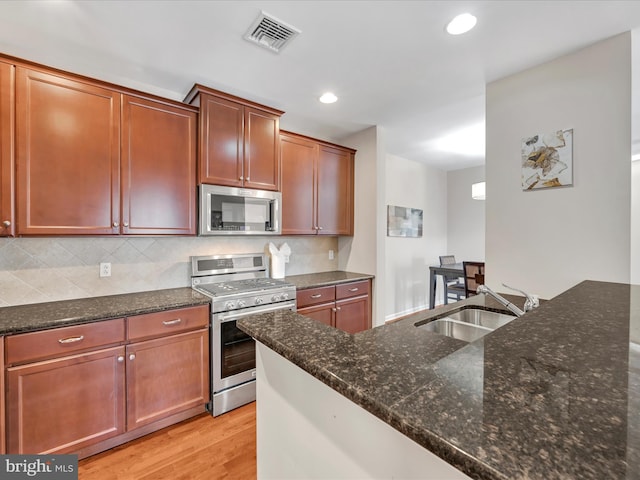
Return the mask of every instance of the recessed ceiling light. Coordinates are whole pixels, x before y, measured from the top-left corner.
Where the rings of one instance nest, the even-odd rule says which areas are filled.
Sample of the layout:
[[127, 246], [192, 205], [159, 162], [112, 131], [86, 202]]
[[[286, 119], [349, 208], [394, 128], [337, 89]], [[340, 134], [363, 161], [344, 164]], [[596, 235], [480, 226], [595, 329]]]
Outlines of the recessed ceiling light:
[[464, 13], [457, 16], [447, 25], [446, 29], [449, 34], [453, 35], [457, 35], [465, 33], [472, 29], [476, 25], [477, 21], [476, 17], [468, 13]]
[[335, 103], [338, 99], [336, 95], [331, 92], [327, 92], [323, 94], [323, 95], [319, 97], [319, 101], [326, 104]]

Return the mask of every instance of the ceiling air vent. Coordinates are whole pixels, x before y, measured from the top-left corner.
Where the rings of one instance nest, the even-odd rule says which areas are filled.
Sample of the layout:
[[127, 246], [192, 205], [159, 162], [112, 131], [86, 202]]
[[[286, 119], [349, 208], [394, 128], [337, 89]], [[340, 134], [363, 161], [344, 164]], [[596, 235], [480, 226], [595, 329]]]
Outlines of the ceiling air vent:
[[274, 52], [278, 53], [297, 35], [302, 32], [294, 27], [270, 15], [263, 11], [260, 14], [243, 37], [247, 40], [253, 42]]

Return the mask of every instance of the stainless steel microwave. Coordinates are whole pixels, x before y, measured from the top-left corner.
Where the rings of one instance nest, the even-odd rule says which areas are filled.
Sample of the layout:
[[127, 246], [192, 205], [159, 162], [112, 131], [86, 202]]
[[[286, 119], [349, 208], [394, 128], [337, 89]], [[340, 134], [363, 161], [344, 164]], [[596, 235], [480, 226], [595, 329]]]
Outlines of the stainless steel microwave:
[[277, 192], [221, 186], [202, 184], [199, 189], [199, 235], [279, 235], [281, 231], [281, 193]]

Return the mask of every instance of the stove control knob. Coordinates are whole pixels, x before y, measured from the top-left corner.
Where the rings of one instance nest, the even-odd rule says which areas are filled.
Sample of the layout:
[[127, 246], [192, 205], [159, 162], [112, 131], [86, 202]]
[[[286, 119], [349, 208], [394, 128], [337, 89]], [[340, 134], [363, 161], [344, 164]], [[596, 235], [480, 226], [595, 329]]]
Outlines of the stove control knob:
[[289, 294], [287, 293], [282, 293], [281, 298], [283, 300], [287, 300], [289, 298]]
[[234, 302], [228, 301], [230, 302], [226, 302], [225, 307], [225, 309], [230, 310], [235, 308], [235, 306]]
[[279, 298], [278, 295], [274, 295], [271, 297], [271, 301], [274, 302], [276, 302], [280, 300], [280, 296]]
[[259, 297], [255, 299], [255, 304], [259, 305], [263, 303], [263, 299]]
[[238, 307], [241, 308], [245, 307], [246, 306], [246, 302], [243, 300], [239, 300], [238, 303]]

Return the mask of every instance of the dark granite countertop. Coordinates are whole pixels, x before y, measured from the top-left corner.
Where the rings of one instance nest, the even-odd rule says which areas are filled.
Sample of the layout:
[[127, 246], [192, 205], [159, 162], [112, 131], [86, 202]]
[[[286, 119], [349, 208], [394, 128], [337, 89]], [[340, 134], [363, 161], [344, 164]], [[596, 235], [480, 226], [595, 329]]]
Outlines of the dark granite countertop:
[[14, 334], [104, 320], [121, 317], [210, 303], [210, 298], [197, 292], [189, 287], [152, 291], [50, 302], [6, 307], [0, 308], [0, 335]]
[[324, 286], [335, 285], [350, 282], [369, 279], [373, 279], [374, 275], [356, 273], [344, 271], [330, 271], [326, 272], [288, 276], [283, 280], [296, 286], [297, 289], [311, 288]]
[[482, 295], [443, 308], [417, 314], [397, 322], [352, 335], [291, 312], [278, 312], [247, 317], [237, 323], [244, 331], [474, 479], [640, 479], [640, 286], [612, 283], [585, 281], [501, 328], [469, 344], [417, 328], [413, 325], [460, 307], [478, 305], [497, 311], [503, 307]]

